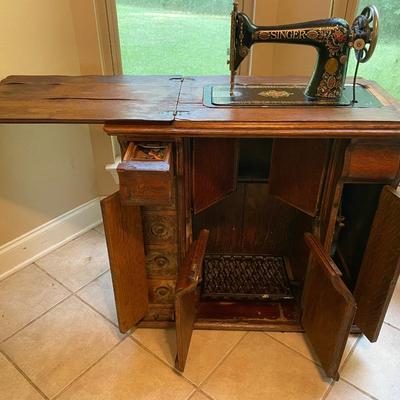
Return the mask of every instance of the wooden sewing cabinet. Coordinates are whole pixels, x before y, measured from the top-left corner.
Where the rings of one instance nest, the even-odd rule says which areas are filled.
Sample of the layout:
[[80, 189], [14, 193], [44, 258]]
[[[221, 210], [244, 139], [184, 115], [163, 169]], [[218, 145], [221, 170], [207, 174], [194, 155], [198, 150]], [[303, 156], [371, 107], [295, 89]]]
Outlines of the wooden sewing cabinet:
[[[118, 167], [120, 191], [101, 201], [120, 329], [123, 333], [135, 326], [159, 328], [177, 326], [177, 369], [184, 369], [193, 329], [216, 329], [282, 331], [305, 331], [328, 376], [338, 379], [338, 368], [349, 332], [361, 332], [374, 342], [377, 338], [399, 274], [400, 238], [400, 194], [396, 191], [400, 176], [400, 108], [396, 102], [373, 83], [363, 83], [380, 100], [381, 106], [374, 108], [328, 107], [248, 108], [210, 108], [203, 105], [203, 86], [227, 81], [227, 78], [131, 77], [9, 77], [0, 87], [0, 121], [5, 122], [75, 122], [104, 123], [105, 132], [119, 139], [123, 160]], [[241, 83], [273, 82], [268, 78], [239, 78]]]

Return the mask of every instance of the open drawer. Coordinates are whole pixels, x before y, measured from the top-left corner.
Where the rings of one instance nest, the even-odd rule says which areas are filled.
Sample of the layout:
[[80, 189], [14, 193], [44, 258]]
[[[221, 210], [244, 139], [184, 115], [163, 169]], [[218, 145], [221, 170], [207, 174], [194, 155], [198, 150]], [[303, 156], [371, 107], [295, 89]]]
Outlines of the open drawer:
[[118, 165], [117, 170], [119, 177], [121, 202], [126, 205], [163, 205], [170, 204], [173, 200], [173, 174], [172, 143], [148, 142], [130, 142], [122, 162]]

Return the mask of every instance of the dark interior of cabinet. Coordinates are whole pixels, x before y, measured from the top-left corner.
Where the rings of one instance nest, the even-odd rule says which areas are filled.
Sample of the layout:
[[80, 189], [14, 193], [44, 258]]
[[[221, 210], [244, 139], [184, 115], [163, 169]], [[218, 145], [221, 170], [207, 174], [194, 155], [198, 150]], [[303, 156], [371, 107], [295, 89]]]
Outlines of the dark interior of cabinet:
[[344, 185], [340, 210], [340, 215], [342, 223], [342, 227], [337, 231], [337, 236], [334, 241], [331, 253], [335, 262], [342, 272], [344, 281], [351, 291], [354, 290], [362, 261], [363, 256], [367, 243], [373, 220], [378, 204], [380, 195], [384, 185], [380, 184], [356, 184], [350, 183]]
[[[274, 326], [285, 325], [285, 329], [298, 330], [300, 316], [299, 305], [299, 289], [304, 279], [308, 255], [303, 238], [304, 232], [311, 231], [312, 218], [270, 194], [269, 185], [269, 176], [273, 139], [244, 139], [239, 141], [239, 153], [236, 189], [222, 200], [193, 216], [193, 236], [198, 237], [200, 230], [206, 229], [210, 231], [203, 273], [203, 286], [201, 290], [197, 324], [207, 326], [207, 321], [217, 320], [222, 324], [236, 323], [242, 321], [253, 326], [270, 324]], [[248, 281], [250, 276], [259, 276], [253, 286]], [[247, 270], [248, 279], [243, 280]], [[251, 272], [247, 268], [254, 268]]]

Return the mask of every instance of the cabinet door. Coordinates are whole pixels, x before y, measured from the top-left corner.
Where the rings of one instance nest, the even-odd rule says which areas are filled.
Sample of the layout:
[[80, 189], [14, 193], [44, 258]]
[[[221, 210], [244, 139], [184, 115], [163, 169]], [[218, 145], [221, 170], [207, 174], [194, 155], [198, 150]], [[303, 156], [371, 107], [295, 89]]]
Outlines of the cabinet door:
[[193, 138], [192, 159], [192, 190], [193, 210], [195, 214], [209, 207], [223, 199], [229, 194], [235, 190], [237, 177], [238, 143], [237, 139]]
[[101, 201], [101, 205], [113, 285], [119, 327], [120, 331], [124, 333], [134, 326], [139, 320], [143, 318], [148, 308], [148, 293], [147, 278], [146, 274], [141, 212], [139, 206], [122, 206], [119, 191]]
[[400, 193], [391, 187], [387, 185], [382, 191], [363, 258], [354, 293], [358, 308], [355, 319], [357, 325], [370, 341], [376, 341], [378, 337], [382, 324], [400, 272]]
[[185, 366], [191, 339], [192, 333], [197, 311], [198, 297], [199, 299], [198, 285], [201, 280], [203, 261], [206, 249], [209, 233], [210, 232], [206, 230], [201, 231], [198, 239], [191, 246], [188, 251], [178, 277], [176, 286], [175, 299], [176, 340], [177, 344], [176, 368], [182, 372]]
[[296, 208], [311, 216], [317, 215], [329, 158], [330, 148], [330, 141], [326, 139], [275, 139], [273, 145], [271, 165], [269, 183], [270, 181], [270, 193]]
[[339, 378], [338, 370], [353, 320], [356, 308], [355, 301], [351, 293], [342, 281], [340, 272], [330, 257], [326, 254], [318, 240], [312, 234], [305, 234], [305, 240], [310, 250], [310, 259], [303, 292], [303, 305], [302, 323], [307, 336], [315, 351], [327, 376], [335, 379]]

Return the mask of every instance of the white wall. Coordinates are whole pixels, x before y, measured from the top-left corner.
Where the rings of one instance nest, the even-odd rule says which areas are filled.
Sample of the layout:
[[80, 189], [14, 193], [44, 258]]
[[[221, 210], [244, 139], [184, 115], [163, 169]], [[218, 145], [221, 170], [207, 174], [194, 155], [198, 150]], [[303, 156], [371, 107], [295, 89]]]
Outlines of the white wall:
[[[0, 245], [10, 241], [69, 210], [98, 196], [89, 127], [84, 125], [0, 125]], [[81, 73], [79, 54], [70, 0], [0, 0], [0, 52], [1, 56], [0, 69], [0, 80], [11, 74], [58, 74], [77, 75]]]

